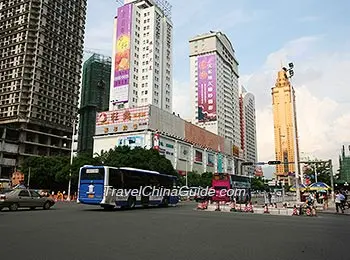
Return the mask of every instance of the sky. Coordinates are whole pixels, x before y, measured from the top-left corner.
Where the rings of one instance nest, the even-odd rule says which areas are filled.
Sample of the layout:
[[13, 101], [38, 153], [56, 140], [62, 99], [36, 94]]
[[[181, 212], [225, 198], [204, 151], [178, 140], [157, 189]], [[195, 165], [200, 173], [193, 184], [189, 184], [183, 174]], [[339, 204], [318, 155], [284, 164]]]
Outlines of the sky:
[[[190, 111], [186, 105], [189, 101], [189, 38], [212, 30], [224, 32], [232, 42], [239, 65], [240, 84], [255, 95], [256, 103], [258, 161], [274, 160], [274, 145], [271, 89], [275, 83], [277, 73], [281, 66], [293, 61], [295, 68], [292, 83], [296, 91], [296, 99], [298, 130], [301, 157], [317, 158], [326, 160], [333, 159], [337, 171], [339, 154], [342, 144], [350, 143], [350, 79], [347, 74], [350, 70], [350, 20], [348, 16], [350, 0], [338, 0], [336, 5], [330, 1], [308, 0], [282, 1], [240, 0], [168, 0], [172, 6], [173, 38], [174, 43], [173, 48], [173, 110], [184, 118], [190, 118]], [[113, 19], [119, 4], [115, 0], [88, 0], [88, 9], [85, 42], [85, 49], [111, 56], [112, 50]], [[266, 177], [271, 177], [274, 167], [263, 168]]]

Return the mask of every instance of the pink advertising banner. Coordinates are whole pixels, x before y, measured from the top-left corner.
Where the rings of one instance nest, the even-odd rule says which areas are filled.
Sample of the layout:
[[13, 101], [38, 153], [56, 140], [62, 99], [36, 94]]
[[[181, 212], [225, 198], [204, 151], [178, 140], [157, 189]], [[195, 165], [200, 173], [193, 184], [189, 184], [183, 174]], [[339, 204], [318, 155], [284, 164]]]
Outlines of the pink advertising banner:
[[216, 106], [216, 92], [217, 88], [216, 83], [217, 85], [216, 74], [216, 60], [215, 53], [211, 55], [199, 56], [198, 59], [198, 121], [200, 122], [217, 121]]
[[115, 45], [114, 68], [114, 91], [113, 96], [111, 102], [127, 102], [128, 100], [130, 69], [130, 56], [131, 46], [132, 8], [132, 4], [128, 4], [118, 8], [116, 31], [117, 29]]

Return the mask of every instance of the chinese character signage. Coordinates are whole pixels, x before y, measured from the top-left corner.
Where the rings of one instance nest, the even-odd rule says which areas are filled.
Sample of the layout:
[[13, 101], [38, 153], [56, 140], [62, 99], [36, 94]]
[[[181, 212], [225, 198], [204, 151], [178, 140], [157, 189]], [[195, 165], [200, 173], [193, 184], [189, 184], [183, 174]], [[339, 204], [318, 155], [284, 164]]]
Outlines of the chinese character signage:
[[153, 137], [153, 149], [158, 150], [159, 152], [160, 148], [160, 135], [159, 133], [155, 133]]
[[200, 122], [217, 121], [216, 108], [216, 89], [217, 91], [216, 82], [216, 60], [215, 53], [211, 55], [201, 56], [198, 57], [198, 121]]
[[131, 108], [126, 109], [122, 109], [111, 111], [102, 112], [97, 114], [95, 135], [102, 135], [118, 133], [129, 132], [135, 131], [144, 130], [148, 129], [149, 115], [149, 109], [148, 105], [143, 107]]
[[114, 81], [110, 100], [114, 103], [124, 102], [128, 101], [129, 82], [130, 72], [130, 56], [131, 38], [132, 16], [132, 4], [128, 4], [118, 8], [117, 22], [116, 27], [117, 32], [116, 35], [114, 59]]

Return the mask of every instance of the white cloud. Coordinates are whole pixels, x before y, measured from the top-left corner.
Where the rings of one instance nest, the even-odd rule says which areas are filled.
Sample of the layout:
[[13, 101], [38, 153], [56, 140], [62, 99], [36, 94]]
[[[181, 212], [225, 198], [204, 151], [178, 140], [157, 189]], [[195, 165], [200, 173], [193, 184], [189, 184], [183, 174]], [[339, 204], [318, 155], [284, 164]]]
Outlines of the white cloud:
[[350, 79], [347, 75], [350, 64], [350, 53], [328, 53], [319, 51], [318, 46], [324, 37], [318, 36], [312, 36], [298, 39], [287, 43], [284, 47], [268, 56], [265, 63], [259, 71], [242, 77], [245, 86], [256, 95], [257, 109], [257, 127], [259, 160], [264, 161], [274, 159], [274, 147], [273, 120], [271, 108], [271, 88], [274, 84], [281, 61], [285, 64], [291, 61], [295, 63], [295, 75], [292, 81], [296, 91], [296, 101], [298, 121], [298, 130], [300, 146], [300, 151], [321, 159], [333, 159], [334, 165], [338, 166], [338, 157], [341, 145], [350, 141], [350, 99]]

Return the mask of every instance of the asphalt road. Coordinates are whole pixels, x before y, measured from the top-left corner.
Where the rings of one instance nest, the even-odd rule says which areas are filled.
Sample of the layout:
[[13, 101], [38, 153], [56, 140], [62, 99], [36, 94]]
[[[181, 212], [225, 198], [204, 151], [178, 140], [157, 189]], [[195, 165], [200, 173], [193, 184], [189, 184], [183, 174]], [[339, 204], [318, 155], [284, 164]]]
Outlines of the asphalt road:
[[315, 218], [301, 217], [255, 215], [249, 215], [241, 213], [205, 212], [193, 210], [195, 204], [187, 203], [171, 208], [158, 208], [105, 212], [97, 208], [67, 202], [58, 204], [48, 212], [43, 210], [10, 212], [4, 211], [0, 212], [0, 259], [52, 260], [83, 259], [81, 260], [99, 259], [103, 260], [114, 259], [132, 260], [137, 259], [160, 259], [164, 260], [183, 259], [215, 260], [220, 259], [231, 260], [275, 260], [329, 259], [346, 260], [350, 259], [349, 243], [350, 239], [350, 216], [327, 214]]

